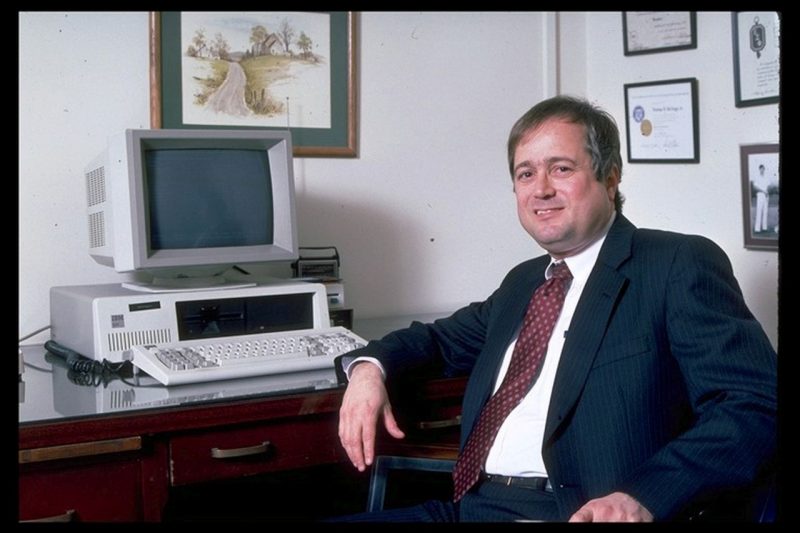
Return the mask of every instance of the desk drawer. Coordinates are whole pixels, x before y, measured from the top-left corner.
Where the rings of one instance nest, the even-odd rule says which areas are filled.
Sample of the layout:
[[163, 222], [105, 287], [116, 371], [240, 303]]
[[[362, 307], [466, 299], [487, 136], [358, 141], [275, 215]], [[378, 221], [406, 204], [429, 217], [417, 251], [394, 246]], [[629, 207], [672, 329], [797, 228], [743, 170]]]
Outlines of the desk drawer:
[[19, 519], [26, 521], [126, 521], [139, 521], [144, 519], [140, 487], [142, 483], [141, 465], [138, 456], [131, 457], [93, 458], [20, 465], [19, 478]]
[[329, 416], [320, 417], [308, 416], [289, 421], [230, 426], [215, 430], [174, 436], [170, 440], [171, 485], [176, 486], [198, 482], [242, 477], [268, 472], [336, 462], [340, 456], [337, 449], [338, 444], [337, 421], [335, 417]]

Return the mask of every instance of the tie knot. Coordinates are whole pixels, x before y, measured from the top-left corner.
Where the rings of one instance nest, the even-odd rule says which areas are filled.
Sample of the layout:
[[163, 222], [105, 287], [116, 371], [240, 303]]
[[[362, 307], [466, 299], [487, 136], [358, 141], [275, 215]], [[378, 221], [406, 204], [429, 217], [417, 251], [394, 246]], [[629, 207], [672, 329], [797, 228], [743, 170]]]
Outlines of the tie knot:
[[551, 276], [557, 278], [568, 280], [572, 279], [572, 275], [565, 261], [561, 261], [563, 262], [553, 264], [551, 271]]

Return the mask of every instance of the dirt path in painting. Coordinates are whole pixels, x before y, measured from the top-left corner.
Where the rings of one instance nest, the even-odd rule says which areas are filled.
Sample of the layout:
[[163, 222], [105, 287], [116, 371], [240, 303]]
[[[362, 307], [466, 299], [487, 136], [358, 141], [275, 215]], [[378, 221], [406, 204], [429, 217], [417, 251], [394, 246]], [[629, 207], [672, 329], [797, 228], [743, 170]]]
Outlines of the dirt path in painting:
[[208, 99], [206, 106], [214, 111], [236, 116], [246, 116], [251, 114], [251, 113], [245, 102], [245, 93], [246, 79], [243, 68], [238, 63], [234, 62], [230, 62], [227, 77], [220, 86]]

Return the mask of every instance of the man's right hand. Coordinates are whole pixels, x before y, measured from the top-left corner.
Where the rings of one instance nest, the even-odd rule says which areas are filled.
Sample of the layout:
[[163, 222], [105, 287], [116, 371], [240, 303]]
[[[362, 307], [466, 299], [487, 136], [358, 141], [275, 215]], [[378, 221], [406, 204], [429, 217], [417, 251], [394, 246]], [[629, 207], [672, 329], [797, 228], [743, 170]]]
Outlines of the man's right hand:
[[368, 465], [372, 464], [374, 457], [376, 432], [378, 417], [382, 415], [387, 433], [396, 438], [402, 438], [406, 435], [398, 426], [392, 411], [380, 368], [369, 362], [360, 362], [352, 369], [340, 410], [339, 429], [339, 438], [353, 465], [360, 471], [364, 471]]

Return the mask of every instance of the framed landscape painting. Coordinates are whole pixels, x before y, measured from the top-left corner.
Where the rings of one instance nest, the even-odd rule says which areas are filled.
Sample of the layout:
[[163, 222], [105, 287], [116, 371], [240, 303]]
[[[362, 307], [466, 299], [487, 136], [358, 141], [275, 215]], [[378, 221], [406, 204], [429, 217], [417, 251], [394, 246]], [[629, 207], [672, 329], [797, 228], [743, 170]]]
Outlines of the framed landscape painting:
[[152, 12], [150, 18], [151, 128], [252, 128], [287, 129], [291, 130], [295, 156], [356, 156], [356, 113], [355, 14], [350, 12]]

